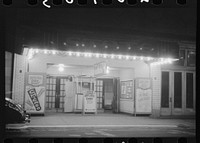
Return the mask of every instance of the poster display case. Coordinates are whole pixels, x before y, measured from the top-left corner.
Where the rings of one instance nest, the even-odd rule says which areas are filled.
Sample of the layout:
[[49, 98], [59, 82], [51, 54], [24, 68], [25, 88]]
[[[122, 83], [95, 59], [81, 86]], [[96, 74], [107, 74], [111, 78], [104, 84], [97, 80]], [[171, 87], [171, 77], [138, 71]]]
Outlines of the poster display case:
[[131, 80], [123, 81], [121, 81], [121, 86], [120, 90], [121, 88], [120, 100], [120, 104], [119, 109], [120, 107], [120, 112], [132, 114], [134, 114], [134, 81], [132, 78]]
[[150, 78], [139, 78], [135, 79], [135, 115], [138, 114], [151, 114], [152, 110], [152, 82]]
[[45, 100], [46, 82], [46, 74], [44, 73], [37, 73], [27, 72], [25, 75], [25, 109], [28, 113], [35, 114], [44, 114], [45, 110]]

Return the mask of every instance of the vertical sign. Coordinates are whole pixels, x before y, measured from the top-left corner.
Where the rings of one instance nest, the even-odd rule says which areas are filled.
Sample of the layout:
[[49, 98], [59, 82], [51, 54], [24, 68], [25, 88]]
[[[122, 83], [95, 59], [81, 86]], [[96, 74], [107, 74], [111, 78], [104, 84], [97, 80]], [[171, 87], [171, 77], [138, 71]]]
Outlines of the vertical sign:
[[138, 114], [136, 113], [147, 114], [151, 114], [152, 109], [151, 100], [152, 94], [152, 90], [151, 79], [147, 78], [139, 78], [134, 81], [136, 82], [135, 85], [135, 113]]
[[86, 112], [92, 112], [96, 114], [97, 113], [96, 104], [96, 96], [95, 92], [90, 90], [91, 91], [87, 91], [84, 95], [83, 104], [83, 114]]
[[25, 110], [29, 113], [44, 113], [45, 105], [45, 95], [46, 87], [45, 89], [46, 84], [45, 80], [46, 75], [43, 73], [31, 73], [27, 72], [25, 76]]

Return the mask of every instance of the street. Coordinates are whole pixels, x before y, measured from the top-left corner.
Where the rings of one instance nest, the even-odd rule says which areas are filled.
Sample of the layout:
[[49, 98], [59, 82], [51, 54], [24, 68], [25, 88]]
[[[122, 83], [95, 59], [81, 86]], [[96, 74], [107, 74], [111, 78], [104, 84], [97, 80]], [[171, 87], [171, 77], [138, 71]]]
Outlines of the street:
[[6, 132], [6, 137], [10, 138], [11, 137], [35, 137], [39, 138], [40, 137], [195, 137], [195, 129], [184, 127], [174, 127], [168, 126], [170, 127], [162, 126], [154, 126], [156, 127], [150, 126], [145, 127], [143, 126], [128, 127], [126, 126], [112, 126], [108, 127], [104, 126], [90, 127], [75, 127], [77, 126], [71, 127], [61, 127], [51, 126], [45, 127], [39, 126], [41, 127], [26, 126], [25, 128], [17, 129], [18, 128], [12, 129], [7, 129]]

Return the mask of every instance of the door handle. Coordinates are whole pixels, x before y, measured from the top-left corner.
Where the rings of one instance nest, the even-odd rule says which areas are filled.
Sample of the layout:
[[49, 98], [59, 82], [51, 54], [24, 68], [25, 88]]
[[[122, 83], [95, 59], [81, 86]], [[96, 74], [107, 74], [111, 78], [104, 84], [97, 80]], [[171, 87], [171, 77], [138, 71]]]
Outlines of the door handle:
[[170, 102], [172, 102], [172, 97], [170, 97]]

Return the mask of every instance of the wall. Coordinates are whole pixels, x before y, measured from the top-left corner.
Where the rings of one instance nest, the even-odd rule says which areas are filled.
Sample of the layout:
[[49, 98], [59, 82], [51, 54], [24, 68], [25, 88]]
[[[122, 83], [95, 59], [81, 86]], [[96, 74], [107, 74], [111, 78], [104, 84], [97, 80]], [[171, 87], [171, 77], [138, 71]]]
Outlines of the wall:
[[12, 95], [12, 99], [13, 99], [18, 103], [22, 105], [24, 105], [24, 85], [25, 77], [25, 73], [27, 70], [27, 62], [26, 57], [25, 57], [21, 55], [15, 54], [14, 57], [14, 63], [13, 80], [13, 87], [12, 91], [13, 91]]
[[151, 75], [153, 88], [152, 105], [153, 105], [152, 108], [152, 117], [159, 117], [160, 115], [161, 99], [161, 69], [159, 65], [155, 65], [157, 66], [152, 66], [151, 69]]
[[[145, 76], [145, 77], [149, 75], [145, 72], [148, 68], [146, 64], [144, 62], [140, 61], [133, 61], [121, 60], [113, 59], [95, 58], [89, 58], [81, 57], [67, 56], [49, 55], [41, 54], [37, 54], [33, 59], [29, 60], [29, 71], [32, 72], [46, 72], [47, 68], [47, 63], [62, 64], [69, 66], [79, 65], [86, 66], [92, 66], [100, 62], [106, 61], [108, 66], [112, 68], [135, 68], [136, 70], [135, 75], [136, 77], [140, 76], [141, 77]], [[139, 71], [141, 70], [145, 70], [143, 72]]]
[[5, 52], [5, 97], [12, 98], [12, 59], [13, 61], [12, 57], [12, 53], [8, 52]]
[[[102, 78], [111, 77], [120, 77], [120, 81], [132, 80], [135, 78], [144, 77], [148, 78], [150, 77], [150, 69], [148, 65], [141, 61], [132, 61], [122, 60], [112, 59], [92, 58], [63, 56], [38, 54], [34, 58], [29, 61], [29, 71], [32, 72], [44, 72], [48, 74], [55, 75], [82, 75], [93, 76], [93, 65], [98, 63], [101, 62], [106, 61], [111, 70], [109, 74], [105, 76], [100, 77]], [[160, 108], [159, 101], [157, 100], [160, 100], [160, 86], [159, 84], [160, 80], [159, 75], [160, 77], [159, 69], [156, 69], [151, 71], [154, 74], [151, 76], [156, 78], [153, 82], [153, 88], [156, 88], [153, 90], [153, 94], [156, 97], [152, 97], [153, 103], [155, 102], [157, 104], [151, 104], [156, 106], [153, 109], [153, 114], [154, 112], [158, 113]], [[134, 112], [134, 103], [133, 99], [120, 99], [120, 111], [133, 114]], [[63, 64], [67, 67], [65, 67], [63, 72], [58, 72], [58, 66], [53, 65], [47, 67], [47, 63], [59, 64]]]

